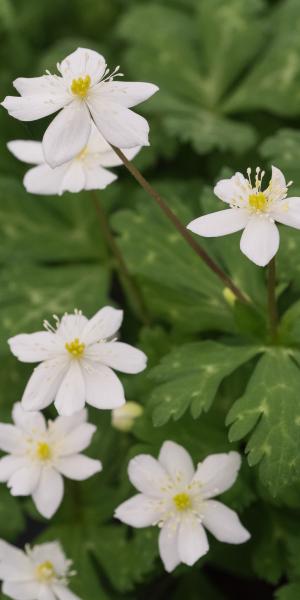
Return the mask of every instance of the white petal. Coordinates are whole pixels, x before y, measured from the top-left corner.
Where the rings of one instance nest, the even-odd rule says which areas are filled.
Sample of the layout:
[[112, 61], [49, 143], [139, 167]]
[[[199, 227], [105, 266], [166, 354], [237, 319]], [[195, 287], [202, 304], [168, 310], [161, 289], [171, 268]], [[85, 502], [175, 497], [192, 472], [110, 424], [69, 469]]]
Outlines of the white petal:
[[24, 496], [31, 495], [38, 485], [41, 473], [41, 469], [40, 465], [33, 464], [27, 463], [29, 464], [19, 469], [13, 473], [9, 480], [7, 485], [10, 489], [11, 494], [14, 496]]
[[80, 452], [86, 449], [90, 445], [91, 441], [93, 435], [97, 429], [96, 426], [88, 423], [83, 423], [64, 437], [65, 438], [61, 441], [60, 450], [60, 456], [65, 456]]
[[65, 586], [57, 584], [53, 584], [53, 589], [58, 599], [59, 600], [81, 600], [81, 599]]
[[98, 361], [112, 368], [125, 373], [130, 373], [132, 374], [141, 372], [146, 368], [147, 360], [147, 356], [141, 351], [128, 344], [120, 342], [108, 342], [104, 343], [98, 343], [91, 345], [86, 353], [86, 357], [94, 361]]
[[82, 164], [82, 161], [78, 159], [74, 159], [74, 160], [70, 162], [65, 172], [61, 183], [61, 187], [60, 192], [68, 191], [73, 193], [77, 193], [81, 191], [85, 188], [85, 184], [86, 180], [85, 171]]
[[10, 598], [17, 600], [32, 600], [38, 598], [39, 584], [35, 581], [29, 582], [16, 582], [4, 581], [2, 587], [2, 592]]
[[178, 528], [177, 523], [171, 520], [168, 522], [166, 522], [160, 531], [159, 538], [159, 552], [165, 568], [167, 572], [173, 571], [180, 562], [180, 559], [178, 551]]
[[181, 562], [190, 566], [191, 566], [200, 558], [208, 552], [209, 548], [207, 537], [203, 526], [194, 518], [186, 517], [181, 523], [179, 527], [178, 540], [178, 551]]
[[[93, 159], [97, 158], [100, 166], [107, 167], [111, 167], [121, 165], [123, 164], [122, 161], [104, 138], [96, 127], [94, 123], [92, 123], [91, 134], [88, 142], [87, 149], [89, 154]], [[141, 150], [141, 146], [137, 146], [129, 149], [122, 149], [123, 152], [130, 161]]]
[[84, 375], [86, 387], [86, 402], [95, 407], [101, 409], [113, 409], [123, 405], [125, 402], [124, 389], [119, 379], [112, 370], [104, 365], [94, 362], [95, 363], [90, 362], [84, 370]]
[[12, 83], [21, 96], [30, 96], [28, 97], [39, 96], [49, 99], [49, 104], [57, 103], [55, 104], [59, 106], [55, 110], [64, 105], [65, 102], [69, 101], [70, 97], [67, 92], [65, 83], [63, 79], [55, 76], [43, 75], [44, 76], [29, 78], [18, 78]]
[[251, 188], [249, 182], [244, 177], [241, 173], [237, 172], [235, 175], [228, 179], [224, 179], [219, 181], [216, 185], [214, 189], [215, 195], [223, 201], [230, 204], [234, 202], [238, 204], [238, 205], [243, 204], [248, 200], [248, 197], [251, 192]]
[[59, 64], [59, 69], [64, 78], [68, 83], [70, 85], [74, 79], [78, 79], [80, 77], [90, 76], [92, 85], [99, 81], [104, 74], [106, 67], [106, 62], [103, 56], [96, 51], [80, 47], [68, 56]]
[[27, 555], [21, 550], [2, 540], [0, 540], [0, 579], [3, 580], [5, 579], [11, 581], [24, 581], [32, 579], [32, 565]]
[[270, 194], [273, 200], [281, 200], [284, 196], [287, 190], [286, 181], [284, 176], [280, 169], [272, 165], [272, 174], [270, 184]]
[[300, 229], [300, 197], [290, 197], [275, 205], [272, 215], [276, 221], [281, 223], [295, 228]]
[[159, 90], [158, 86], [150, 83], [138, 82], [128, 82], [113, 81], [109, 82], [100, 83], [94, 91], [96, 93], [107, 103], [116, 103], [128, 108], [132, 107], [146, 100]]
[[57, 440], [67, 436], [71, 432], [81, 425], [87, 421], [87, 409], [82, 410], [77, 412], [70, 416], [64, 417], [66, 416], [60, 416], [55, 419], [56, 420], [51, 422], [51, 430]]
[[20, 334], [9, 339], [8, 343], [13, 354], [22, 362], [40, 362], [52, 358], [58, 354], [58, 353], [63, 351], [63, 345], [54, 333], [41, 331], [31, 334]]
[[85, 344], [90, 344], [104, 340], [113, 336], [120, 328], [123, 318], [123, 311], [112, 308], [113, 307], [106, 306], [98, 311], [87, 323], [82, 333], [82, 338]]
[[115, 103], [106, 103], [98, 100], [96, 95], [91, 95], [87, 102], [94, 121], [100, 132], [109, 143], [120, 148], [129, 148], [137, 146], [149, 146], [148, 138], [149, 128], [147, 120], [143, 117], [135, 113], [129, 109]]
[[22, 407], [21, 403], [15, 403], [13, 407], [12, 416], [14, 422], [17, 427], [27, 434], [32, 434], [33, 430], [37, 431], [42, 434], [46, 431], [46, 423], [43, 414], [39, 412], [30, 411], [25, 411]]
[[169, 480], [167, 473], [160, 463], [154, 458], [151, 455], [141, 454], [130, 460], [128, 467], [128, 475], [131, 482], [139, 492], [151, 497], [156, 497], [161, 498], [164, 494], [166, 485], [168, 484]]
[[8, 455], [0, 459], [0, 482], [7, 482], [14, 473], [28, 464], [27, 458], [23, 456]]
[[279, 247], [279, 231], [275, 224], [273, 223], [267, 218], [259, 216], [252, 216], [249, 221], [241, 237], [240, 246], [241, 251], [253, 262], [259, 266], [263, 266], [267, 265], [276, 253]]
[[165, 441], [162, 446], [158, 459], [173, 480], [182, 484], [185, 485], [189, 484], [195, 472], [192, 459], [187, 451], [183, 447], [172, 441]]
[[0, 423], [0, 449], [5, 452], [12, 453], [16, 454], [24, 452], [26, 445], [23, 433], [16, 427], [12, 425], [8, 424]]
[[68, 561], [59, 542], [56, 541], [52, 542], [47, 542], [39, 545], [35, 545], [31, 550], [31, 558], [35, 564], [40, 564], [46, 560], [50, 560], [54, 567], [55, 572], [60, 576], [65, 575], [68, 565], [69, 567]]
[[26, 386], [22, 399], [22, 407], [26, 410], [32, 410], [43, 409], [52, 402], [68, 367], [68, 358], [64, 359], [51, 359], [44, 362], [34, 369], [33, 373]]
[[203, 524], [215, 537], [218, 541], [234, 544], [238, 544], [246, 542], [251, 537], [249, 532], [244, 528], [239, 519], [237, 513], [218, 501], [210, 500], [203, 504], [201, 511], [202, 514]]
[[161, 517], [161, 513], [158, 508], [158, 502], [142, 494], [137, 494], [117, 507], [114, 517], [131, 526], [138, 528], [146, 527], [157, 523]]
[[56, 597], [54, 593], [50, 587], [46, 584], [44, 585], [40, 585], [39, 593], [38, 598], [37, 600], [56, 600]]
[[241, 457], [237, 452], [233, 451], [227, 453], [213, 454], [207, 457], [203, 462], [198, 464], [196, 472], [193, 480], [201, 483], [201, 493], [204, 498], [208, 498], [213, 497], [222, 493], [229, 489], [235, 483], [241, 464]]
[[50, 519], [57, 510], [62, 501], [64, 492], [64, 485], [62, 476], [54, 468], [44, 468], [42, 471], [39, 484], [32, 494], [32, 497], [37, 509], [45, 518]]
[[61, 458], [56, 462], [56, 465], [61, 474], [71, 479], [77, 480], [79, 481], [84, 480], [92, 476], [96, 473], [102, 471], [102, 463], [98, 460], [92, 459], [84, 455], [80, 454], [74, 454], [74, 455]]
[[187, 229], [188, 229], [197, 234], [206, 237], [216, 237], [225, 235], [236, 232], [244, 228], [249, 220], [249, 215], [246, 210], [238, 208], [230, 208], [213, 213], [197, 218], [188, 224]]
[[85, 189], [88, 190], [100, 189], [104, 189], [110, 184], [117, 179], [117, 176], [109, 171], [99, 166], [92, 166], [84, 165], [85, 177]]
[[85, 104], [83, 101], [74, 101], [66, 107], [56, 116], [48, 127], [43, 138], [43, 148], [46, 161], [51, 167], [56, 167], [73, 159], [84, 148], [88, 141], [91, 125], [91, 121], [89, 113]]
[[62, 165], [53, 169], [48, 164], [43, 164], [29, 170], [25, 175], [23, 181], [24, 186], [27, 192], [40, 195], [56, 195], [61, 194], [63, 179], [66, 171], [67, 165]]
[[86, 317], [79, 312], [75, 314], [65, 314], [61, 320], [59, 325], [57, 329], [57, 334], [63, 338], [64, 342], [71, 342], [77, 337], [81, 339], [82, 338], [82, 334], [88, 321]]
[[16, 140], [8, 142], [7, 146], [9, 150], [17, 159], [26, 163], [36, 165], [44, 163], [44, 157], [41, 142], [20, 140]]
[[59, 414], [64, 416], [68, 416], [83, 409], [85, 402], [85, 398], [86, 394], [85, 389], [85, 383], [81, 367], [79, 361], [76, 359], [72, 359], [70, 363], [67, 371], [60, 385], [55, 398], [55, 406]]
[[13, 117], [22, 121], [33, 121], [47, 116], [55, 112], [66, 105], [66, 99], [64, 98], [59, 101], [52, 101], [48, 97], [42, 96], [7, 96], [1, 104], [8, 112]]

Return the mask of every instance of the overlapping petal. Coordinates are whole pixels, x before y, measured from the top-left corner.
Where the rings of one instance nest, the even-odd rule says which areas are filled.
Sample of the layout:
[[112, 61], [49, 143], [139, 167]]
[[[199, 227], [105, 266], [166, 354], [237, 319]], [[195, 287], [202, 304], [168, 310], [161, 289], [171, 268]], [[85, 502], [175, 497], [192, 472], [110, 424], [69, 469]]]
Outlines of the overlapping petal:
[[253, 262], [259, 266], [266, 266], [278, 251], [280, 238], [278, 229], [275, 223], [263, 216], [257, 215], [253, 215], [248, 222], [241, 237], [240, 246], [241, 251]]

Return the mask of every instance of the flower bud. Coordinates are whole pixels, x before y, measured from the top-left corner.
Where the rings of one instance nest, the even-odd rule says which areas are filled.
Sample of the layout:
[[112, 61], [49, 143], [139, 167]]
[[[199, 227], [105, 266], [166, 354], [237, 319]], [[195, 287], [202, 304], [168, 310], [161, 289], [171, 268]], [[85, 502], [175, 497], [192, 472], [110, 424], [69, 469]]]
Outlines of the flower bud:
[[137, 417], [141, 416], [144, 410], [142, 406], [135, 402], [129, 401], [131, 402], [127, 402], [122, 406], [113, 410], [112, 411], [112, 425], [114, 428], [124, 432], [127, 432], [131, 430]]

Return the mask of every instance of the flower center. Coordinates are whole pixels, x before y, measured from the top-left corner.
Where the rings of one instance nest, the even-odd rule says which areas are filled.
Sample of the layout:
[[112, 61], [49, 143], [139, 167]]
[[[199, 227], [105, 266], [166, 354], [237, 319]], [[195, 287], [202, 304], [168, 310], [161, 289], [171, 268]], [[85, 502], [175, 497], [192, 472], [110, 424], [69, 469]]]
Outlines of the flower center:
[[84, 160], [88, 153], [88, 147], [86, 146], [81, 150], [82, 151], [78, 153], [76, 157], [77, 160]]
[[51, 458], [52, 454], [50, 446], [45, 442], [38, 442], [36, 450], [36, 454], [38, 459], [42, 461], [45, 461]]
[[85, 98], [90, 87], [91, 81], [90, 75], [86, 75], [84, 78], [80, 77], [76, 79], [73, 79], [71, 86], [71, 90], [74, 95], [78, 95], [81, 98]]
[[250, 194], [248, 198], [248, 200], [250, 207], [256, 210], [256, 211], [265, 212], [268, 206], [268, 201], [264, 193], [262, 192], [257, 192], [259, 193]]
[[56, 575], [55, 570], [53, 564], [49, 561], [44, 561], [43, 563], [39, 564], [36, 568], [36, 576], [39, 581], [45, 583], [50, 582], [55, 576]]
[[85, 348], [85, 344], [81, 342], [80, 342], [79, 338], [75, 338], [73, 341], [65, 344], [65, 347], [70, 354], [75, 358], [77, 358], [81, 357], [84, 352]]
[[191, 501], [190, 497], [187, 493], [183, 492], [184, 493], [180, 493], [176, 494], [173, 498], [173, 501], [177, 509], [177, 510], [182, 511], [186, 510], [191, 507]]

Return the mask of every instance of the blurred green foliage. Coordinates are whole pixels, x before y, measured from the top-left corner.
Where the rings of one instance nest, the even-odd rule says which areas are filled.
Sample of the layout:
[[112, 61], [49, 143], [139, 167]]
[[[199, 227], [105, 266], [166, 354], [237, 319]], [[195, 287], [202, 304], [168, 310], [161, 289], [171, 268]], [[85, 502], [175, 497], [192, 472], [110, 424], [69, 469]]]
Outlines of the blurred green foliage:
[[[119, 169], [119, 181], [99, 195], [127, 265], [143, 297], [146, 315], [143, 323], [102, 236], [91, 199], [87, 193], [46, 198], [28, 195], [21, 186], [25, 168], [8, 153], [6, 142], [12, 139], [41, 139], [48, 120], [26, 123], [16, 121], [0, 110], [0, 322], [1, 326], [0, 419], [9, 421], [12, 403], [19, 400], [31, 369], [11, 358], [6, 340], [13, 334], [40, 329], [43, 319], [78, 307], [90, 317], [102, 304], [111, 303], [126, 309], [122, 338], [143, 348], [149, 357], [149, 370], [137, 376], [123, 377], [127, 398], [142, 403], [146, 410], [129, 435], [111, 429], [110, 416], [91, 409], [89, 419], [99, 427], [89, 453], [102, 459], [104, 472], [85, 483], [70, 485], [61, 509], [49, 525], [38, 517], [30, 501], [12, 499], [3, 485], [0, 491], [0, 535], [14, 542], [59, 538], [75, 564], [74, 591], [84, 600], [156, 598], [219, 600], [241, 597], [247, 589], [258, 597], [261, 579], [268, 583], [261, 597], [283, 600], [300, 600], [299, 378], [300, 350], [299, 315], [300, 269], [300, 233], [282, 226], [278, 260], [278, 302], [281, 319], [278, 348], [270, 348], [266, 332], [266, 291], [264, 270], [254, 266], [239, 252], [238, 235], [203, 241], [203, 245], [250, 298], [250, 309], [226, 301], [221, 283], [194, 254], [126, 172]], [[152, 146], [142, 151], [135, 161], [184, 223], [201, 214], [222, 208], [211, 191], [217, 178], [256, 164], [268, 169], [275, 163], [294, 183], [293, 196], [300, 192], [300, 0], [83, 0], [41, 2], [36, 0], [0, 0], [0, 67], [1, 97], [13, 93], [12, 82], [17, 76], [32, 76], [55, 70], [56, 63], [80, 45], [103, 52], [110, 67], [120, 64], [126, 79], [155, 82], [161, 91], [138, 109], [150, 121]], [[242, 513], [242, 519], [253, 534], [249, 545], [229, 548], [213, 541], [211, 552], [191, 569], [181, 567], [167, 577], [158, 558], [156, 530], [132, 531], [111, 519], [115, 507], [133, 492], [126, 475], [129, 458], [142, 451], [156, 455], [165, 438], [184, 444], [197, 462], [210, 453], [236, 448], [247, 453], [238, 483], [226, 495], [226, 502]], [[225, 572], [230, 581], [228, 589], [222, 578]]]

